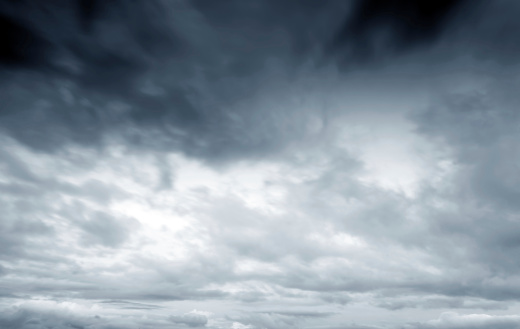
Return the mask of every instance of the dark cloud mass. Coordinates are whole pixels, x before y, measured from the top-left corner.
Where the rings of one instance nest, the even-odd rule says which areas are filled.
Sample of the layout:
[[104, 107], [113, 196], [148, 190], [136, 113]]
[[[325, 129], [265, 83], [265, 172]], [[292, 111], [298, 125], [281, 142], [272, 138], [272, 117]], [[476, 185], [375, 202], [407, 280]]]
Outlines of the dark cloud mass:
[[2, 33], [3, 46], [0, 55], [0, 60], [4, 65], [21, 66], [35, 66], [44, 61], [46, 56], [48, 45], [45, 39], [35, 34], [29, 29], [18, 23], [15, 19], [4, 14], [0, 16], [0, 25]]
[[[52, 150], [70, 142], [98, 146], [106, 136], [117, 135], [138, 146], [177, 149], [196, 157], [217, 160], [242, 155], [248, 157], [275, 152], [296, 140], [311, 137], [305, 128], [308, 114], [286, 98], [300, 98], [312, 88], [325, 93], [319, 81], [293, 85], [304, 75], [316, 74], [317, 63], [331, 57], [356, 62], [356, 58], [376, 62], [391, 53], [408, 51], [437, 42], [454, 23], [449, 19], [468, 5], [463, 1], [361, 1], [357, 2], [313, 1], [224, 1], [217, 3], [206, 1], [57, 1], [4, 1], [0, 8], [5, 44], [1, 58], [4, 74], [2, 100], [9, 106], [2, 111], [4, 129], [24, 143], [34, 148]], [[292, 90], [299, 95], [277, 99], [274, 104], [265, 104], [265, 94], [275, 89]], [[261, 118], [257, 117], [257, 106], [264, 107]], [[33, 97], [24, 96], [29, 89]]]
[[[218, 6], [206, 1], [192, 3], [153, 1], [119, 1], [51, 1], [42, 3], [27, 1], [4, 4], [7, 45], [3, 62], [9, 76], [14, 68], [31, 66], [37, 69], [20, 80], [11, 77], [5, 89], [12, 88], [3, 97], [18, 112], [42, 113], [42, 119], [52, 121], [44, 125], [11, 112], [4, 121], [16, 120], [7, 129], [24, 142], [34, 147], [55, 148], [67, 141], [89, 143], [108, 133], [105, 129], [106, 125], [119, 132], [130, 125], [158, 130], [163, 142], [154, 140], [154, 144], [177, 148], [201, 157], [217, 152], [226, 154], [237, 148], [244, 152], [252, 147], [273, 149], [275, 141], [263, 136], [236, 139], [225, 131], [235, 130], [237, 134], [248, 133], [229, 118], [229, 107], [236, 107], [235, 103], [258, 97], [261, 80], [278, 78], [271, 75], [288, 74], [286, 66], [293, 60], [301, 61], [319, 39], [325, 14], [331, 10], [332, 4], [317, 5], [312, 2], [294, 2], [283, 5], [268, 1], [264, 3], [226, 1]], [[35, 99], [26, 99], [21, 95], [26, 88], [40, 93], [41, 101], [52, 99], [51, 104], [35, 104]], [[241, 109], [236, 116], [250, 126], [253, 114]], [[139, 144], [149, 137], [132, 134], [128, 139]], [[28, 136], [18, 130], [30, 130], [34, 133]], [[51, 131], [45, 127], [57, 124]], [[268, 126], [277, 135], [276, 127]], [[272, 68], [264, 70], [266, 64]]]
[[[468, 2], [464, 0], [428, 0], [424, 1], [402, 0], [369, 0], [365, 1], [356, 1], [352, 13], [348, 16], [335, 41], [338, 48], [348, 47], [355, 57], [359, 60], [369, 60], [382, 52], [384, 56], [389, 53], [409, 51], [416, 47], [427, 46], [437, 41], [449, 29], [450, 18]], [[478, 5], [478, 1], [473, 1], [472, 6]]]
[[520, 261], [520, 170], [519, 25], [520, 3], [515, 0], [416, 0], [284, 0], [0, 0], [0, 329], [154, 329], [171, 328], [256, 329], [331, 328], [404, 329], [520, 328]]

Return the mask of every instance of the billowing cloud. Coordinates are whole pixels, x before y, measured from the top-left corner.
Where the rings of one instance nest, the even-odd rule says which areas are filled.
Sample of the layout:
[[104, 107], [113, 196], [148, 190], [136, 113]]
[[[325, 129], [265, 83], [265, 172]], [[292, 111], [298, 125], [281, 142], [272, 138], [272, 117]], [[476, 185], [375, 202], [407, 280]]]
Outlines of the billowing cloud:
[[296, 1], [198, 0], [106, 1], [41, 1], [0, 1], [0, 33], [4, 40], [0, 59], [0, 327], [29, 329], [52, 328], [231, 328], [235, 329], [286, 328], [517, 328], [520, 296], [517, 254], [520, 244], [518, 117], [518, 4], [514, 1]]

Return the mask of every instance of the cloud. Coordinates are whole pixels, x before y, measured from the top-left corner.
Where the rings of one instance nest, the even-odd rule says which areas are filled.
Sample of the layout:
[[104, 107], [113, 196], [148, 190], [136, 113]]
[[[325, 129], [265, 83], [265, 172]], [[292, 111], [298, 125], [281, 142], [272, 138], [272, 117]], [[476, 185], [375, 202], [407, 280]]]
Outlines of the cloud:
[[124, 219], [117, 219], [102, 213], [94, 213], [91, 218], [79, 223], [79, 225], [87, 234], [86, 239], [87, 243], [98, 243], [105, 246], [116, 247], [125, 242], [129, 236], [131, 224], [138, 225], [138, 222], [130, 218]]
[[185, 325], [189, 327], [204, 327], [207, 323], [208, 321], [205, 315], [193, 313], [187, 313], [183, 315], [170, 316], [169, 320], [175, 323], [180, 324], [181, 324]]
[[[517, 176], [512, 169], [517, 161], [518, 152], [514, 142], [518, 134], [514, 127], [519, 119], [514, 109], [518, 100], [514, 91], [517, 80], [513, 79], [494, 79], [469, 91], [454, 93], [446, 93], [427, 109], [416, 114], [415, 119], [420, 133], [438, 141], [452, 157], [452, 180], [454, 184], [436, 193], [446, 193], [442, 198], [450, 197], [457, 205], [457, 209], [438, 211], [432, 221], [440, 232], [451, 234], [467, 240], [466, 251], [474, 259], [486, 264], [493, 264], [494, 271], [508, 275], [513, 275], [517, 264], [504, 260], [517, 250], [516, 235], [518, 229], [516, 221], [506, 219], [517, 214], [518, 208], [515, 201], [518, 193], [516, 186]], [[501, 224], [496, 226], [498, 220]]]
[[[7, 45], [0, 53], [0, 254], [2, 325], [6, 327], [148, 328], [195, 327], [220, 328], [403, 328], [460, 328], [471, 326], [514, 326], [516, 318], [503, 315], [516, 313], [520, 294], [517, 257], [519, 244], [518, 108], [517, 23], [518, 4], [513, 1], [351, 1], [196, 1], [24, 1], [0, 1], [0, 22]], [[444, 315], [436, 321], [425, 321], [447, 311], [465, 313], [469, 310], [487, 315]]]
[[[10, 107], [4, 109], [4, 129], [19, 140], [37, 149], [53, 151], [67, 144], [98, 145], [104, 143], [104, 137], [116, 135], [132, 144], [163, 149], [180, 149], [193, 156], [209, 159], [234, 157], [238, 154], [262, 154], [274, 151], [284, 144], [305, 136], [307, 132], [299, 126], [306, 116], [296, 117], [302, 110], [289, 110], [295, 104], [282, 95], [266, 103], [263, 96], [274, 88], [288, 93], [301, 93], [300, 87], [290, 91], [295, 79], [289, 77], [293, 59], [308, 57], [304, 54], [318, 39], [325, 17], [309, 25], [310, 19], [316, 12], [333, 13], [334, 4], [293, 3], [284, 6], [271, 1], [261, 4], [256, 11], [235, 1], [226, 2], [227, 10], [223, 11], [205, 2], [170, 2], [154, 1], [119, 2], [73, 1], [61, 6], [53, 2], [41, 4], [31, 1], [4, 4], [0, 10], [6, 15], [5, 24], [15, 25], [36, 41], [18, 45], [14, 43], [6, 50], [19, 58], [15, 60], [26, 67], [32, 60], [16, 54], [25, 48], [27, 54], [40, 54], [32, 69], [22, 71], [5, 60], [7, 74], [3, 80], [4, 90], [1, 96]], [[234, 25], [248, 20], [255, 26], [230, 33], [217, 27], [223, 21]], [[259, 107], [265, 111], [261, 117], [256, 114]], [[272, 81], [271, 88], [266, 88], [264, 81]], [[26, 90], [31, 90], [31, 96], [26, 98]], [[43, 53], [54, 53], [48, 59]], [[49, 12], [60, 13], [54, 18]]]
[[416, 308], [433, 309], [451, 309], [455, 308], [460, 309], [472, 309], [495, 310], [501, 310], [508, 309], [508, 302], [502, 302], [492, 301], [484, 299], [474, 298], [446, 297], [448, 296], [439, 297], [433, 296], [429, 297], [419, 296], [405, 296], [394, 298], [390, 297], [378, 299], [377, 306], [380, 307], [391, 310], [395, 310]]
[[252, 328], [265, 328], [269, 329], [280, 328], [297, 328], [301, 320], [299, 316], [280, 314], [263, 313], [261, 314], [253, 314], [233, 319], [233, 320], [241, 323], [248, 326], [252, 326]]
[[[429, 55], [412, 53], [408, 60], [422, 66], [417, 69], [427, 75], [430, 69], [421, 64], [425, 59], [448, 62], [467, 51], [500, 60], [514, 49], [490, 50], [502, 23], [486, 19], [485, 12], [516, 11], [513, 2], [502, 1], [497, 5], [468, 4], [464, 1], [428, 1], [419, 5], [412, 1], [357, 1], [351, 6], [334, 1], [290, 1], [282, 4], [269, 0], [255, 5], [230, 0], [218, 7], [207, 1], [112, 1], [78, 0], [65, 3], [28, 1], [4, 2], [0, 8], [7, 33], [26, 37], [22, 45], [13, 37], [6, 51], [5, 69], [0, 97], [7, 106], [2, 109], [2, 130], [23, 143], [39, 150], [54, 152], [70, 144], [98, 147], [113, 138], [137, 148], [177, 151], [213, 163], [278, 155], [296, 144], [320, 139], [329, 122], [333, 122], [339, 114], [322, 106], [330, 100], [333, 87], [337, 88], [345, 77], [337, 78], [337, 58], [347, 57], [347, 62], [359, 63], [348, 55], [349, 50], [368, 61], [368, 67], [378, 67], [379, 57], [385, 58], [396, 49], [405, 52], [431, 43], [439, 46]], [[375, 50], [380, 33], [389, 35], [389, 45], [380, 50]], [[516, 28], [511, 17], [507, 18], [512, 30]], [[336, 37], [339, 46], [330, 48]], [[483, 30], [473, 34], [474, 25]], [[368, 51], [382, 55], [361, 55]], [[460, 49], [452, 44], [463, 44]], [[461, 11], [467, 15], [455, 15]]]
[[395, 53], [406, 52], [417, 47], [428, 46], [438, 41], [450, 26], [450, 18], [467, 3], [463, 0], [423, 1], [418, 2], [403, 0], [382, 1], [378, 0], [370, 0], [366, 1], [357, 1], [335, 40], [335, 47], [343, 50], [347, 49], [348, 56], [346, 61], [367, 61], [380, 60], [376, 57], [387, 56]]
[[449, 313], [443, 313], [438, 320], [433, 320], [425, 323], [409, 325], [405, 328], [439, 328], [452, 329], [458, 328], [462, 329], [467, 328], [516, 328], [520, 327], [520, 317], [512, 315], [493, 316], [485, 314], [475, 314], [463, 315], [451, 312]]
[[0, 324], [3, 328], [12, 329], [67, 328], [121, 329], [124, 328], [140, 328], [144, 327], [163, 328], [171, 328], [171, 323], [166, 316], [158, 316], [150, 318], [143, 317], [131, 312], [136, 312], [136, 309], [128, 309], [116, 312], [112, 312], [108, 309], [100, 308], [99, 304], [89, 305], [84, 303], [48, 301], [33, 301], [27, 302], [3, 310], [0, 314]]

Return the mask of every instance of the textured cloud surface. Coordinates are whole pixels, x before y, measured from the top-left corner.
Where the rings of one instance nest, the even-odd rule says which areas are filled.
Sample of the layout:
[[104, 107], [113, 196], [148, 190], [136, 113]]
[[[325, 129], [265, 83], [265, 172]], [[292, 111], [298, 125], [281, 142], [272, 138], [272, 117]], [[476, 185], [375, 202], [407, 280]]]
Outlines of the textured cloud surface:
[[356, 1], [142, 0], [88, 0], [16, 1], [0, 0], [0, 215], [0, 328], [15, 329], [67, 328], [86, 329], [219, 328], [246, 329], [321, 328], [409, 329], [520, 328], [520, 261], [520, 152], [519, 3], [513, 0], [463, 1], [360, 0]]

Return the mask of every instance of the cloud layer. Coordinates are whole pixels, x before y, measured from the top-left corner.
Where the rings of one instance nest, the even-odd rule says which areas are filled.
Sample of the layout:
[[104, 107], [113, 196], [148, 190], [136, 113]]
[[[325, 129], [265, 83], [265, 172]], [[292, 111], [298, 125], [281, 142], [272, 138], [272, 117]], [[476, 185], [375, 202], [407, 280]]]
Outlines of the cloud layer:
[[0, 1], [0, 32], [5, 45], [0, 52], [0, 327], [9, 329], [72, 328], [106, 329], [133, 328], [229, 328], [238, 329], [283, 328], [520, 328], [517, 254], [520, 244], [518, 116], [518, 4], [514, 1], [294, 1], [96, 1], [23, 1]]

